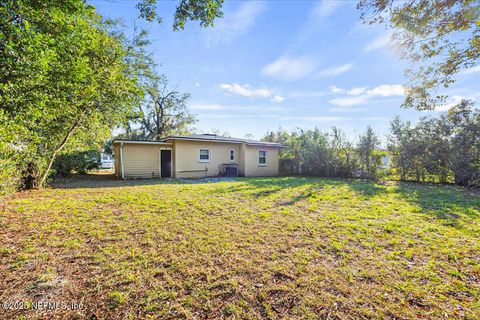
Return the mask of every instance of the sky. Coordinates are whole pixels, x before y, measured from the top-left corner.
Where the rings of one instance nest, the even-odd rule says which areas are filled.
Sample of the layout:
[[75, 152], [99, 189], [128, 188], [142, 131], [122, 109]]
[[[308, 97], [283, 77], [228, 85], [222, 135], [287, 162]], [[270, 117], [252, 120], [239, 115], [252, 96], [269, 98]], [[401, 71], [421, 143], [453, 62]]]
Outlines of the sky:
[[184, 31], [172, 31], [175, 1], [159, 1], [158, 8], [163, 20], [162, 24], [145, 22], [138, 18], [135, 0], [89, 0], [103, 17], [123, 19], [127, 34], [131, 34], [134, 27], [148, 29], [152, 43], [150, 48], [161, 72], [169, 78], [172, 88], [192, 94], [187, 107], [199, 120], [194, 126], [197, 133], [210, 133], [214, 128], [235, 137], [251, 135], [259, 140], [266, 132], [279, 129], [289, 130], [319, 128], [326, 131], [335, 126], [345, 131], [354, 140], [370, 124], [384, 141], [391, 119], [397, 115], [406, 120], [417, 121], [420, 117], [438, 114], [463, 98], [480, 101], [480, 65], [462, 72], [456, 77], [457, 82], [443, 93], [450, 95], [447, 105], [435, 111], [423, 112], [401, 108], [404, 93], [402, 85], [407, 82], [403, 72], [410, 62], [401, 59], [399, 53], [391, 39], [392, 31], [381, 25], [368, 26], [362, 23], [355, 1], [226, 1], [223, 7], [224, 17], [215, 21], [214, 27], [203, 28], [196, 22], [188, 21]]

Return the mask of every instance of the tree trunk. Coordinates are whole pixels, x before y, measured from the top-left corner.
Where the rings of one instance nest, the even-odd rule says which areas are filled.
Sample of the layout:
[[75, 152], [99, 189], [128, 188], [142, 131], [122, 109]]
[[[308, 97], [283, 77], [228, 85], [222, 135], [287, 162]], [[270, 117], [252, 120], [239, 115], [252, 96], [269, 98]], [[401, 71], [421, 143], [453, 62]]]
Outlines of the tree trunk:
[[23, 188], [28, 189], [32, 189], [37, 187], [38, 175], [35, 164], [33, 162], [29, 162], [26, 169], [22, 175], [24, 177], [23, 180]]
[[58, 154], [64, 147], [73, 133], [75, 129], [78, 125], [80, 121], [80, 119], [79, 119], [70, 127], [65, 136], [58, 146], [55, 149], [51, 155], [49, 161], [48, 160], [48, 165], [38, 185], [39, 189], [40, 188], [44, 187], [46, 180], [47, 179], [52, 166]]

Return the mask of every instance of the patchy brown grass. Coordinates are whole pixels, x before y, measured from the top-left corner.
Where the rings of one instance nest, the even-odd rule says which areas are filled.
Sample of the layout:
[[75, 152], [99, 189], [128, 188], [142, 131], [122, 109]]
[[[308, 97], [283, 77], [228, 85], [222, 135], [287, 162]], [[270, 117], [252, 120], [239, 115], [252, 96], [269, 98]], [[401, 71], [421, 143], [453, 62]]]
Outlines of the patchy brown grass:
[[378, 185], [368, 182], [305, 178], [257, 178], [215, 183], [187, 183], [148, 181], [123, 182], [106, 180], [92, 183], [86, 180], [70, 181], [61, 188], [19, 193], [3, 202], [0, 208], [0, 303], [45, 301], [83, 304], [79, 310], [5, 310], [0, 307], [0, 318], [57, 319], [202, 319], [222, 318], [243, 319], [355, 319], [363, 318], [404, 319], [478, 319], [480, 312], [479, 298], [480, 272], [480, 196], [463, 188], [402, 184]]

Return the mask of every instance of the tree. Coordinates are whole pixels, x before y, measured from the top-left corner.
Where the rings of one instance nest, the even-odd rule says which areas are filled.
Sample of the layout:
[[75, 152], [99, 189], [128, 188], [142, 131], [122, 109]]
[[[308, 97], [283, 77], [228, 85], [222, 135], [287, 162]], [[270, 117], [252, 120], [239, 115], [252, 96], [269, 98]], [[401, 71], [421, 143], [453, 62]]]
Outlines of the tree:
[[211, 134], [218, 136], [227, 137], [231, 137], [229, 131], [225, 130], [221, 131], [223, 130], [217, 128], [213, 128], [210, 130]]
[[[140, 32], [133, 41], [128, 42], [116, 24], [97, 15], [93, 6], [87, 4], [82, 0], [43, 0], [0, 0], [0, 177], [9, 177], [15, 172], [15, 177], [0, 185], [1, 190], [20, 187], [18, 181], [22, 181], [24, 187], [40, 187], [45, 185], [55, 159], [61, 154], [85, 150], [100, 146], [110, 134], [110, 129], [132, 117], [135, 108], [143, 98], [145, 80], [153, 78], [152, 57], [144, 50], [148, 43], [145, 32]], [[198, 1], [192, 0], [181, 0], [177, 8], [174, 26], [176, 30], [182, 29], [187, 20], [198, 20], [202, 26], [212, 25], [215, 18], [221, 16], [221, 0]], [[141, 15], [148, 20], [155, 18], [155, 0], [142, 0], [139, 5]], [[168, 122], [157, 130], [168, 131]], [[176, 95], [177, 106], [185, 96]], [[168, 105], [173, 99], [165, 99]]]
[[461, 185], [465, 185], [480, 186], [480, 109], [475, 109], [472, 101], [465, 100], [451, 109], [444, 117], [446, 124], [449, 128], [451, 135], [450, 139], [452, 147], [451, 162], [451, 169], [454, 175], [454, 182]]
[[365, 173], [370, 177], [373, 177], [378, 166], [378, 160], [380, 160], [376, 158], [376, 151], [380, 143], [379, 139], [374, 132], [371, 126], [368, 126], [365, 133], [361, 134], [359, 138], [359, 142], [357, 146], [363, 171]]
[[391, 0], [360, 0], [358, 6], [362, 11], [362, 18], [369, 23], [385, 23], [396, 30], [393, 37], [398, 42], [404, 57], [416, 63], [415, 67], [405, 71], [409, 79], [403, 107], [413, 107], [419, 110], [434, 109], [436, 105], [444, 103], [447, 96], [437, 93], [442, 87], [446, 88], [455, 82], [454, 76], [463, 69], [478, 66], [480, 57], [480, 6], [478, 0], [453, 1], [449, 0], [410, 0], [402, 2]]
[[127, 44], [123, 35], [111, 22], [102, 20], [92, 7], [79, 0], [56, 1], [50, 0], [43, 1], [25, 0], [8, 1], [0, 0], [0, 7], [0, 105], [3, 115], [1, 127], [15, 122], [17, 129], [2, 142], [15, 147], [19, 157], [16, 166], [20, 168], [25, 187], [44, 187], [56, 157], [67, 149], [84, 148], [102, 143], [110, 133], [110, 129], [131, 113], [132, 108], [143, 94], [137, 83], [137, 66], [128, 63], [135, 52]]
[[353, 146], [352, 142], [348, 140], [344, 132], [334, 126], [332, 129], [332, 140], [334, 149], [342, 154], [336, 158], [340, 160], [339, 165], [341, 171], [340, 175], [343, 176], [350, 177], [352, 174], [352, 168], [353, 164], [356, 160], [354, 157], [354, 153]]
[[390, 123], [390, 132], [387, 136], [388, 142], [388, 149], [391, 156], [391, 162], [394, 168], [396, 169], [400, 179], [403, 180], [407, 179], [411, 166], [411, 156], [408, 151], [411, 140], [412, 133], [411, 126], [410, 122], [403, 122], [397, 115]]
[[464, 100], [460, 103], [438, 118], [422, 118], [415, 127], [408, 122], [403, 122], [397, 117], [392, 122], [389, 137], [389, 149], [392, 156], [393, 167], [397, 169], [401, 179], [412, 179], [416, 181], [453, 182], [460, 185], [475, 186], [480, 186], [480, 111], [474, 107], [473, 102]]
[[295, 174], [324, 176], [347, 177], [351, 176], [353, 171], [357, 169], [357, 157], [352, 143], [340, 129], [333, 128], [331, 133], [322, 132], [320, 129], [316, 128], [312, 130], [304, 130], [300, 129], [291, 133], [285, 132], [281, 128], [276, 132], [268, 132], [262, 140], [272, 142], [276, 142], [284, 144], [287, 148], [280, 153], [280, 168], [282, 173], [287, 174]]
[[262, 141], [280, 143], [287, 146], [287, 148], [280, 150], [280, 161], [279, 166], [282, 174], [293, 175], [301, 174], [301, 163], [300, 157], [301, 148], [299, 136], [296, 131], [290, 134], [281, 128], [279, 128], [276, 132], [274, 131], [269, 132], [261, 139]]
[[[169, 135], [178, 134], [183, 134], [189, 132], [189, 126], [196, 122], [195, 117], [188, 112], [187, 105], [190, 94], [186, 93], [181, 93], [176, 90], [169, 90], [168, 81], [164, 75], [159, 77], [152, 78], [146, 86], [145, 90], [147, 94], [146, 98], [140, 106], [137, 116], [132, 119], [133, 124], [139, 124], [140, 128], [136, 131], [130, 129], [130, 134], [137, 132], [136, 137], [151, 140], [159, 140]], [[131, 123], [128, 128], [132, 128]]]
[[451, 165], [450, 158], [452, 152], [451, 148], [449, 127], [445, 121], [445, 117], [441, 117], [440, 119], [432, 118], [422, 118], [415, 128], [417, 143], [421, 152], [420, 159], [420, 165], [429, 177], [431, 179], [437, 180], [442, 183], [446, 183], [450, 176], [451, 171], [450, 170]]
[[[213, 26], [214, 20], [223, 16], [222, 9], [223, 0], [180, 0], [175, 10], [173, 27], [174, 31], [183, 30], [187, 20], [200, 21], [200, 25], [203, 27]], [[162, 19], [157, 11], [157, 0], [142, 0], [136, 5], [140, 13], [140, 17], [148, 21], [153, 21], [155, 20], [161, 23]]]

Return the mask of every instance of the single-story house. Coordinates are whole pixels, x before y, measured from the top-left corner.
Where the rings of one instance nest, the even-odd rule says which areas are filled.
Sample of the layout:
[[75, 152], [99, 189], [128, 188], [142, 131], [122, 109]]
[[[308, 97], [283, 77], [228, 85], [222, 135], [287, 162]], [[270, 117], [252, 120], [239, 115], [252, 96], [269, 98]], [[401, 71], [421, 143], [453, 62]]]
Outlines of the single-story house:
[[171, 136], [159, 141], [127, 140], [117, 139], [113, 141], [113, 147], [115, 158], [115, 174], [120, 178], [161, 178], [165, 177], [186, 178], [197, 178], [217, 176], [278, 176], [279, 150], [285, 146], [278, 143], [265, 142], [245, 139], [219, 136], [212, 134], [202, 134], [200, 135], [179, 135]]

